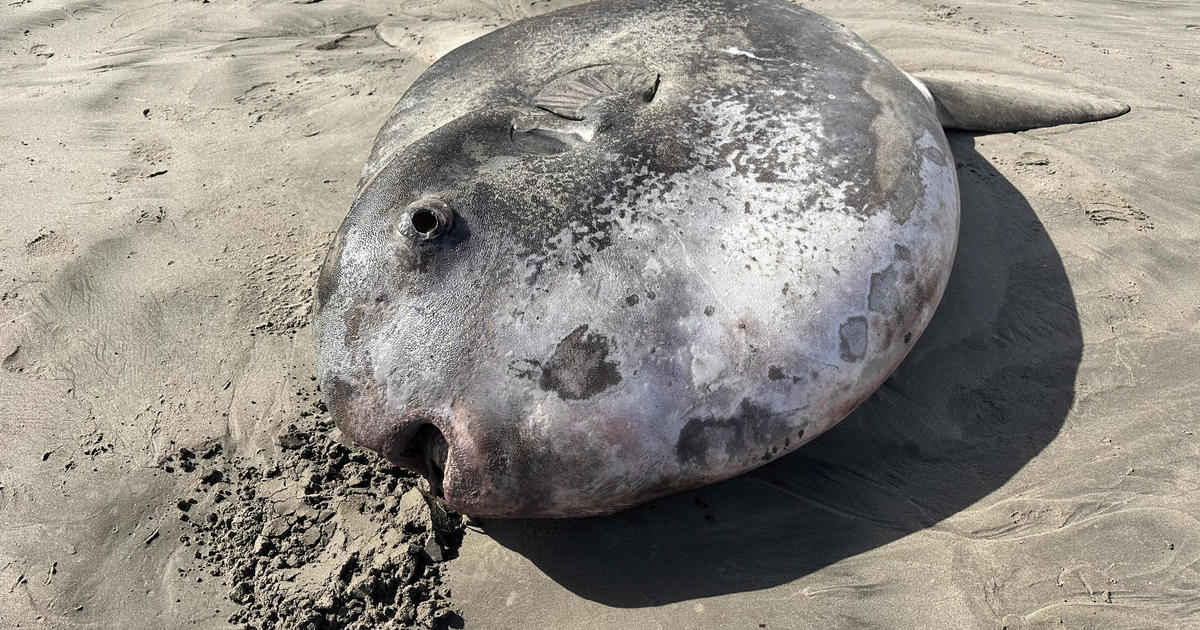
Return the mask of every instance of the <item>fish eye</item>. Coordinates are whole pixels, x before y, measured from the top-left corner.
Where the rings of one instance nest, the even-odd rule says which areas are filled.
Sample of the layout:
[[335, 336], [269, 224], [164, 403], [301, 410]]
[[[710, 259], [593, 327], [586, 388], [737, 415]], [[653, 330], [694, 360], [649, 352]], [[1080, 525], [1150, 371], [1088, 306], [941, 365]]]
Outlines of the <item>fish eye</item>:
[[446, 202], [434, 196], [424, 196], [406, 206], [396, 217], [394, 227], [397, 233], [404, 237], [418, 241], [426, 241], [434, 239], [446, 233], [453, 224], [454, 212]]

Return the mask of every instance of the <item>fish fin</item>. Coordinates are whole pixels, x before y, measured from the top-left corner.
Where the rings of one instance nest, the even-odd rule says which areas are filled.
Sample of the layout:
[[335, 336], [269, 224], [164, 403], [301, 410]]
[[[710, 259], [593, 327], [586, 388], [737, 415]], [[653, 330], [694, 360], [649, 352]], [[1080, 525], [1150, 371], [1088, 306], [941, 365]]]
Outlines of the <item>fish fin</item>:
[[1131, 111], [1129, 106], [1117, 101], [1073, 90], [1019, 82], [995, 75], [966, 78], [935, 76], [913, 77], [909, 75], [935, 105], [941, 125], [949, 129], [984, 132], [1011, 132], [1067, 124], [1075, 124], [1102, 120], [1119, 116]]
[[602, 64], [578, 69], [559, 76], [543, 87], [533, 98], [533, 105], [569, 120], [584, 120], [590, 110], [604, 101], [612, 99], [637, 99], [647, 103], [654, 98], [660, 75], [643, 67], [620, 64]]

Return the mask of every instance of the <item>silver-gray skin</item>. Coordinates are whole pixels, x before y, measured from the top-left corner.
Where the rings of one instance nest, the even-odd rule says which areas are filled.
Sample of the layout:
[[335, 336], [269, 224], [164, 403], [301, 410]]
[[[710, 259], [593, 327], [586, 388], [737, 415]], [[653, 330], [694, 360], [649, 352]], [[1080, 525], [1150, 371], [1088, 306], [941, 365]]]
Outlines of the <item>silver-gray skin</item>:
[[512, 24], [453, 51], [430, 67], [405, 94], [378, 136], [357, 194], [320, 275], [315, 316], [319, 381], [335, 420], [350, 437], [395, 462], [427, 473], [450, 505], [465, 514], [493, 517], [560, 517], [610, 513], [659, 496], [737, 475], [790, 452], [833, 426], [872, 393], [903, 359], [932, 316], [944, 289], [955, 251], [960, 211], [954, 163], [933, 105], [907, 76], [846, 29], [783, 0], [618, 0], [578, 6]]

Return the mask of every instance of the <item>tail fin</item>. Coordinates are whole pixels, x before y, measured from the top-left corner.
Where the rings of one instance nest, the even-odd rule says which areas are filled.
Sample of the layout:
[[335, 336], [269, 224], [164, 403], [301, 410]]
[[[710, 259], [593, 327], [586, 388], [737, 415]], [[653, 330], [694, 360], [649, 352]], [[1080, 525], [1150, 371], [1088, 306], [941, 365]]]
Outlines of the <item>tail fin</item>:
[[1122, 115], [1130, 111], [1130, 107], [1120, 102], [1066, 89], [1013, 82], [1004, 77], [990, 75], [985, 77], [964, 79], [922, 76], [914, 78], [933, 100], [941, 123], [946, 128], [970, 131], [991, 132], [1012, 132], [1042, 127], [1098, 121]]

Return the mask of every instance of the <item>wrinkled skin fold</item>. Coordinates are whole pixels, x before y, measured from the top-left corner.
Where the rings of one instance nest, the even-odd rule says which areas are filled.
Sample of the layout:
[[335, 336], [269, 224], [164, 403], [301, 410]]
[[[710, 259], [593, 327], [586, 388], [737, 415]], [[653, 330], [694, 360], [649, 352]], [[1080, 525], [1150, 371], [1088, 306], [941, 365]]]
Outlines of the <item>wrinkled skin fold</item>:
[[[322, 268], [314, 314], [319, 381], [336, 421], [352, 439], [432, 478], [449, 505], [469, 515], [499, 517], [558, 517], [610, 513], [665, 494], [734, 476], [783, 455], [827, 430], [867, 398], [901, 361], [928, 322], [944, 289], [955, 249], [959, 212], [954, 163], [932, 104], [904, 74], [844, 28], [782, 0], [594, 2], [518, 22], [455, 50], [429, 68], [404, 95], [378, 136], [352, 207]], [[413, 211], [434, 198], [452, 209], [452, 222]]]

